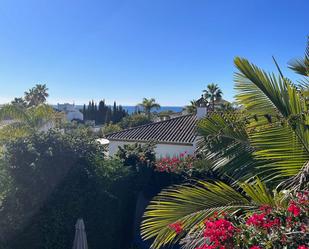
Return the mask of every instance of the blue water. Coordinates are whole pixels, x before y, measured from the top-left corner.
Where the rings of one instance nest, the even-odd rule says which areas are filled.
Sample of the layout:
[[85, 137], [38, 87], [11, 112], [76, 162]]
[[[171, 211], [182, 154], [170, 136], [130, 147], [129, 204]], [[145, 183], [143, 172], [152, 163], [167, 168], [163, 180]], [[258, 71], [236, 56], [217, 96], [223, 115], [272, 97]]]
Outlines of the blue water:
[[[161, 106], [161, 108], [157, 110], [154, 109], [153, 112], [161, 112], [166, 111], [181, 112], [183, 108], [184, 107], [172, 106]], [[129, 114], [133, 113], [136, 109], [136, 106], [123, 106], [124, 109], [128, 111]]]
[[[170, 111], [168, 110], [175, 112], [181, 112], [183, 108], [184, 107], [176, 106], [160, 106], [162, 107], [158, 110], [155, 110], [154, 108], [153, 112], [157, 112]], [[136, 106], [121, 106], [126, 110], [127, 110], [129, 114], [133, 113], [136, 109]], [[76, 108], [79, 109], [83, 109], [83, 105], [76, 105]], [[57, 105], [53, 106], [56, 108], [57, 108]]]

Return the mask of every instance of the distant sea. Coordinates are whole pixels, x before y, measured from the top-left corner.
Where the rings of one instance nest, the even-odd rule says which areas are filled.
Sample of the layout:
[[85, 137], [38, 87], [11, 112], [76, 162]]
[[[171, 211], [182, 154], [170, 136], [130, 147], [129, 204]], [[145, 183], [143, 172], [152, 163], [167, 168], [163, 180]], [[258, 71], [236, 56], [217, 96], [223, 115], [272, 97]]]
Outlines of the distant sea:
[[[183, 107], [177, 106], [161, 106], [161, 108], [157, 110], [154, 109], [153, 112], [161, 112], [166, 111], [181, 112], [183, 109]], [[129, 114], [133, 113], [136, 109], [138, 107], [134, 106], [123, 106], [124, 109], [128, 111]]]
[[[183, 109], [183, 107], [179, 106], [161, 106], [161, 108], [157, 110], [154, 109], [153, 112], [161, 112], [166, 111], [181, 112]], [[137, 107], [135, 106], [122, 106], [124, 110], [125, 109], [130, 114], [131, 114], [135, 111]], [[76, 105], [76, 108], [79, 109], [83, 109], [83, 105]], [[57, 105], [54, 105], [54, 108], [57, 108]]]

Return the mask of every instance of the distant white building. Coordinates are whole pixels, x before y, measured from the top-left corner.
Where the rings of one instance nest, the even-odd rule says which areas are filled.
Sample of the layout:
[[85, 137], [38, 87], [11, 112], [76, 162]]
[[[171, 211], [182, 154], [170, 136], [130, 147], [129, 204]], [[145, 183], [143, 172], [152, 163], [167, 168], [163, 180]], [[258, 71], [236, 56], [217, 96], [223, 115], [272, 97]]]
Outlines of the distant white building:
[[[106, 135], [105, 139], [109, 140], [108, 147], [109, 155], [112, 156], [122, 147], [127, 144], [132, 144], [136, 143], [143, 144], [150, 142], [154, 142], [156, 145], [155, 149], [156, 157], [159, 158], [167, 156], [177, 156], [181, 153], [186, 152], [190, 155], [195, 154], [197, 146], [196, 145], [199, 138], [196, 130], [198, 121], [208, 115], [208, 113], [212, 111], [212, 107], [203, 97], [196, 101], [196, 114], [191, 114], [177, 113], [173, 116], [169, 116], [167, 119], [144, 125], [135, 127]], [[229, 103], [222, 99], [221, 99], [215, 102], [215, 110], [219, 110], [222, 109], [222, 104]]]
[[84, 120], [83, 113], [78, 110], [75, 106], [74, 104], [65, 103], [63, 104], [58, 104], [57, 106], [57, 110], [63, 112], [64, 112], [66, 120], [68, 121], [77, 120], [83, 121]]
[[120, 146], [121, 147], [127, 144], [132, 144], [136, 143], [143, 144], [150, 142], [156, 143], [155, 150], [157, 158], [168, 156], [176, 156], [187, 151], [188, 154], [194, 154], [196, 147], [195, 140], [196, 136], [195, 129], [197, 120], [195, 115], [186, 115], [180, 117], [167, 120], [144, 125], [109, 134], [105, 136], [109, 143], [108, 148], [110, 157], [116, 154]]
[[136, 143], [143, 144], [150, 142], [154, 142], [156, 144], [155, 149], [156, 157], [159, 158], [169, 156], [177, 156], [181, 153], [185, 152], [190, 155], [194, 154], [196, 150], [196, 145], [198, 138], [196, 130], [196, 127], [198, 120], [206, 116], [208, 107], [206, 102], [201, 98], [197, 103], [197, 113], [195, 114], [183, 115], [166, 120], [131, 128], [106, 135], [106, 139], [109, 141], [108, 146], [109, 155], [112, 156], [116, 154], [120, 146], [121, 147], [127, 144], [132, 144]]

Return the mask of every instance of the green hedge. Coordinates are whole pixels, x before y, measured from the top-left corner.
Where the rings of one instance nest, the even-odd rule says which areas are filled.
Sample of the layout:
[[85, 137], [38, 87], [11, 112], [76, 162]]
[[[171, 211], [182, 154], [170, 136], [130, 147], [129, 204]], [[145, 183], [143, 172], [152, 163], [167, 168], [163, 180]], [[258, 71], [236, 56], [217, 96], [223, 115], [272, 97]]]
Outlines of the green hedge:
[[0, 230], [1, 248], [18, 249], [30, 248], [35, 249], [58, 249], [71, 248], [74, 235], [74, 226], [77, 219], [82, 216], [85, 222], [90, 249], [103, 248], [115, 249], [128, 248], [132, 237], [132, 228], [135, 206], [135, 191], [134, 175], [128, 167], [124, 167], [119, 160], [103, 160], [103, 148], [92, 139], [85, 136], [62, 135], [56, 132], [51, 132], [44, 134], [35, 134], [27, 138], [13, 141], [6, 145], [2, 164], [6, 172], [12, 180], [9, 189], [0, 191], [6, 195], [0, 208]]

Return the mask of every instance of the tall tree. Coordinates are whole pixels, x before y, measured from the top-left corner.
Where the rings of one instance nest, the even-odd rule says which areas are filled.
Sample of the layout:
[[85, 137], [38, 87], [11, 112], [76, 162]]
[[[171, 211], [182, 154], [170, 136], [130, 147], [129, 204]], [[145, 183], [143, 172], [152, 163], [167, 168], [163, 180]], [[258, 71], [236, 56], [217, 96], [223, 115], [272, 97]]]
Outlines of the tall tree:
[[46, 102], [46, 100], [49, 95], [47, 91], [48, 91], [48, 87], [47, 89], [46, 84], [37, 84], [36, 86], [32, 88], [25, 92], [25, 99], [29, 107], [33, 106], [37, 106]]
[[99, 103], [98, 110], [99, 114], [98, 112], [98, 122], [99, 124], [103, 124], [105, 123], [105, 119], [106, 115], [107, 107], [105, 104], [105, 101], [103, 100], [102, 99]]
[[117, 121], [118, 117], [117, 119], [118, 111], [117, 106], [115, 100], [114, 102], [112, 112], [112, 121], [113, 123], [117, 122]]
[[190, 104], [185, 107], [185, 109], [188, 113], [193, 114], [191, 113], [196, 113], [197, 104], [196, 100], [194, 100], [190, 101]]
[[84, 103], [83, 107], [83, 111], [82, 111], [84, 116], [84, 120], [88, 120], [87, 113], [86, 106]]
[[217, 84], [212, 83], [208, 85], [207, 84], [207, 89], [203, 90], [205, 99], [209, 101], [211, 104], [212, 110], [214, 110], [215, 106], [215, 102], [221, 99], [223, 94], [220, 88], [219, 88]]
[[14, 100], [10, 103], [13, 105], [25, 108], [26, 106], [27, 108], [27, 103], [24, 99], [19, 97], [20, 98], [14, 98]]
[[120, 105], [119, 107], [115, 101], [113, 105], [114, 106], [110, 106], [106, 105], [104, 100], [101, 100], [98, 105], [92, 100], [93, 101], [90, 101], [87, 108], [85, 107], [83, 112], [87, 114], [85, 115], [84, 113], [85, 120], [95, 120], [96, 124], [103, 124], [111, 122], [116, 123], [120, 122], [121, 121], [123, 117], [127, 116], [128, 114]]
[[107, 124], [111, 122], [112, 116], [112, 112], [111, 108], [108, 108], [106, 113], [105, 120], [106, 125]]
[[143, 99], [142, 103], [138, 104], [138, 106], [142, 107], [144, 112], [145, 112], [148, 117], [150, 118], [151, 110], [154, 109], [160, 109], [160, 105], [157, 103], [156, 102], [154, 98], [146, 99], [148, 98], [143, 98]]

